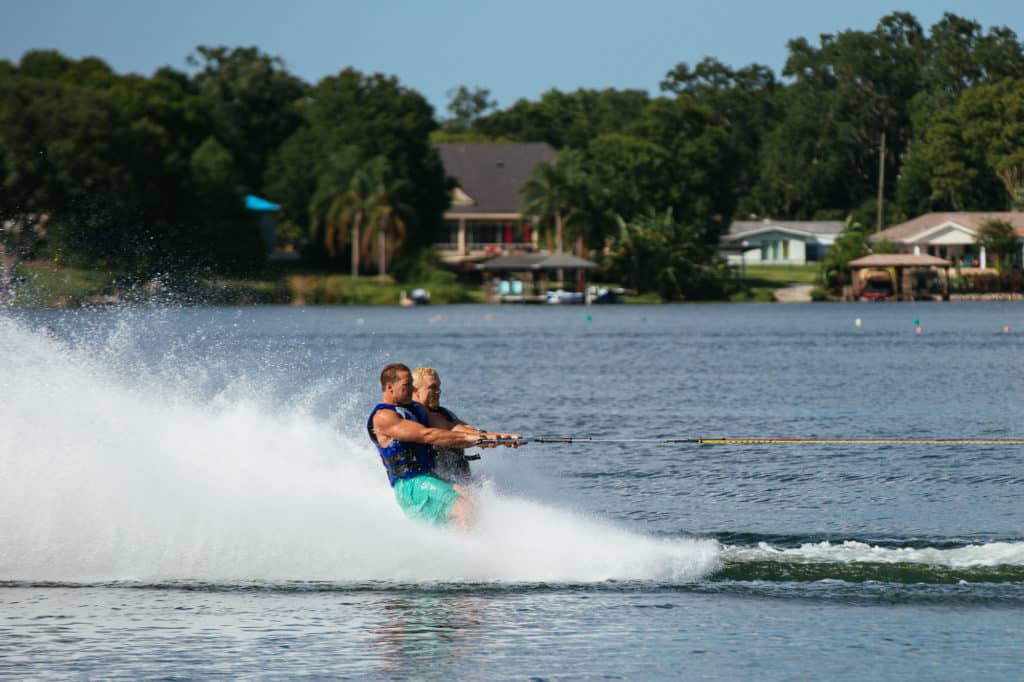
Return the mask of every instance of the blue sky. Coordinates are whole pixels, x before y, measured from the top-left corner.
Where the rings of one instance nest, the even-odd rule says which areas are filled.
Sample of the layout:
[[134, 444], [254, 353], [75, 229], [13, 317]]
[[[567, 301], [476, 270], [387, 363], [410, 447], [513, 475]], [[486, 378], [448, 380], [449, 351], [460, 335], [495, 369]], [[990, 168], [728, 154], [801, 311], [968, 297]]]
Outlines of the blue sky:
[[830, 0], [777, 0], [769, 2], [730, 0], [619, 0], [609, 3], [579, 0], [363, 0], [277, 0], [0, 0], [0, 58], [15, 61], [29, 48], [54, 48], [71, 57], [99, 56], [118, 72], [150, 73], [164, 64], [187, 71], [185, 59], [197, 45], [255, 46], [284, 60], [289, 70], [311, 84], [350, 65], [364, 72], [381, 72], [397, 76], [402, 84], [421, 92], [444, 117], [448, 91], [460, 84], [487, 87], [502, 108], [522, 97], [534, 99], [549, 88], [639, 88], [655, 93], [665, 73], [680, 62], [694, 63], [709, 55], [735, 67], [757, 62], [782, 72], [788, 39], [803, 36], [817, 44], [819, 34], [874, 27], [880, 17], [897, 10], [912, 12], [926, 29], [948, 11], [977, 20], [983, 27], [1006, 26], [1024, 36], [1024, 0], [984, 0], [938, 3], [926, 0], [834, 2]]

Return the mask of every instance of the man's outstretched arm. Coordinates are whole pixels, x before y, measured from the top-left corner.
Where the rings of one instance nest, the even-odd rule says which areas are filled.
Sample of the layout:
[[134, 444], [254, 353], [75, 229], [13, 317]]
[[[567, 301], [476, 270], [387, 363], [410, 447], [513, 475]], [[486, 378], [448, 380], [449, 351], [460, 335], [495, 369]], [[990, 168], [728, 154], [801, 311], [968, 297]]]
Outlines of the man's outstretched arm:
[[425, 427], [414, 421], [402, 418], [394, 412], [389, 410], [380, 410], [374, 417], [373, 424], [375, 433], [401, 441], [423, 443], [436, 446], [464, 448], [472, 447], [482, 437], [477, 430], [468, 431], [461, 429], [445, 429], [429, 427]]

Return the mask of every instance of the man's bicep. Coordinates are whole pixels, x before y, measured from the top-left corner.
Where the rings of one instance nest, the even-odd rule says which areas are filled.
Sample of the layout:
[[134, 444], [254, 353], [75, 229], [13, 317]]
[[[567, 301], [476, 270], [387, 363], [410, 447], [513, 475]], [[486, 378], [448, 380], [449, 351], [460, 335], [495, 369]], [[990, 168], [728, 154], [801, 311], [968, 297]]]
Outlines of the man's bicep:
[[425, 430], [423, 426], [418, 423], [411, 420], [397, 418], [391, 423], [385, 427], [385, 434], [397, 440], [405, 440], [418, 441]]
[[374, 416], [373, 423], [374, 431], [379, 435], [383, 435], [389, 437], [394, 437], [393, 428], [404, 420], [399, 417], [395, 412], [388, 410], [389, 411], [381, 410]]

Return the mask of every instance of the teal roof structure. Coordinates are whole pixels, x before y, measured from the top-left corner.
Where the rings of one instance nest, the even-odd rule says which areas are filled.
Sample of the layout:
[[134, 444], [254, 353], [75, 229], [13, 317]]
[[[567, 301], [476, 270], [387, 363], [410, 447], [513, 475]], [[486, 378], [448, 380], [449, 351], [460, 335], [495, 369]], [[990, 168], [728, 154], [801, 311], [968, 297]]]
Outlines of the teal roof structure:
[[248, 194], [245, 198], [245, 206], [246, 210], [271, 212], [279, 210], [280, 205], [254, 195]]

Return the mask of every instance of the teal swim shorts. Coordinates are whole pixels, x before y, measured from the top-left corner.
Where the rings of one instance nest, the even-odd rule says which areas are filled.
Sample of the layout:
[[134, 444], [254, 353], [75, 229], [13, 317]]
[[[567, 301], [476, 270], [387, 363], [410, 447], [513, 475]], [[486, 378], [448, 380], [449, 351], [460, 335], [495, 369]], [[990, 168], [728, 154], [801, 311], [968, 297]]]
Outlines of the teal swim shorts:
[[394, 493], [400, 507], [408, 517], [435, 525], [443, 525], [448, 523], [451, 509], [458, 495], [451, 483], [430, 475], [419, 475], [411, 478], [395, 480]]

